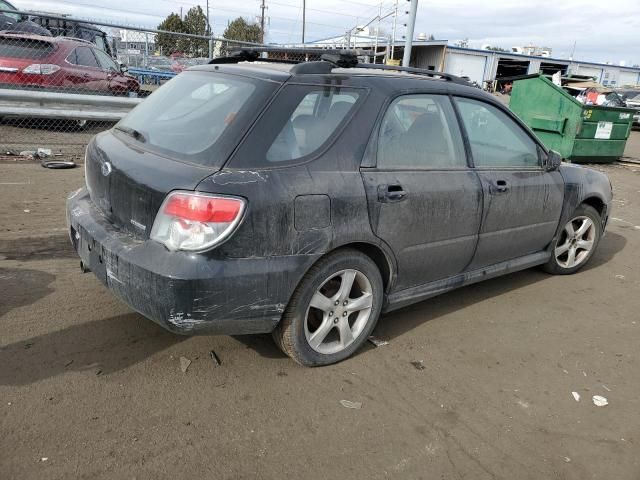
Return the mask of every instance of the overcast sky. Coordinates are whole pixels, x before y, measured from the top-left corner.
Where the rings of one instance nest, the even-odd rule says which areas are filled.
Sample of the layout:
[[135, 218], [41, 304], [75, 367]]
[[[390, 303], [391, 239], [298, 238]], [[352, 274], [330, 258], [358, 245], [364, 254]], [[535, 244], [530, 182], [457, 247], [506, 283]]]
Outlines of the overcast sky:
[[[433, 1], [419, 0], [416, 34], [423, 32], [452, 43], [467, 37], [472, 48], [487, 44], [506, 48], [531, 44], [552, 47], [554, 57], [568, 57], [576, 44], [574, 58], [599, 62], [614, 62], [626, 61], [627, 65], [640, 63], [640, 0], [538, 0], [531, 2], [512, 0], [451, 0]], [[207, 0], [111, 0], [107, 2], [98, 0], [9, 0], [19, 8], [34, 9], [73, 14], [77, 17], [121, 22], [131, 25], [155, 27], [168, 13], [188, 10], [192, 6], [200, 4], [204, 8]], [[350, 28], [368, 23], [378, 15], [380, 0], [307, 0], [307, 18], [306, 39], [311, 40], [341, 35]], [[266, 41], [287, 43], [300, 41], [302, 19], [301, 10], [302, 0], [265, 0], [269, 22]], [[221, 35], [228, 21], [239, 16], [254, 20], [259, 14], [260, 0], [210, 0], [211, 19], [215, 34]], [[409, 1], [399, 0], [398, 40], [404, 32]], [[383, 0], [382, 5], [383, 16], [393, 10], [396, 0]], [[391, 16], [380, 24], [385, 32], [391, 34]]]

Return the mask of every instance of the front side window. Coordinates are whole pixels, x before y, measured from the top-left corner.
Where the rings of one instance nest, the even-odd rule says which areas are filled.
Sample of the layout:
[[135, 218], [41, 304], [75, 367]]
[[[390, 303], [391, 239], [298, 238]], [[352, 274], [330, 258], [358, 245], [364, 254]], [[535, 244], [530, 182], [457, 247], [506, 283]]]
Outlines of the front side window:
[[540, 166], [537, 144], [523, 129], [507, 115], [494, 106], [475, 100], [463, 98], [456, 98], [456, 103], [469, 139], [474, 163], [476, 167], [487, 167], [494, 168], [509, 167], [531, 168]]
[[103, 70], [112, 70], [119, 71], [117, 66], [111, 57], [104, 52], [100, 50], [94, 49], [93, 51], [97, 58], [100, 65]]
[[418, 94], [401, 96], [393, 101], [386, 112], [381, 125], [378, 143], [377, 168], [416, 169], [466, 168], [466, 158], [462, 139], [451, 102], [447, 96], [437, 95]]
[[266, 153], [266, 160], [272, 163], [292, 161], [310, 155], [323, 145], [346, 117], [358, 99], [359, 93], [354, 91], [345, 92], [332, 89], [319, 88], [309, 91], [301, 97], [294, 109]]

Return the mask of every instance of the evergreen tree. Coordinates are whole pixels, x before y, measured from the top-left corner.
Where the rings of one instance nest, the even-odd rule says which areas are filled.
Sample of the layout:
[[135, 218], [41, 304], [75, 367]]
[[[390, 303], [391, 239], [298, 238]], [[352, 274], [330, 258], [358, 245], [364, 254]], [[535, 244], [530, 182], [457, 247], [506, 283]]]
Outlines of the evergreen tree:
[[[181, 37], [165, 33], [158, 33], [156, 36], [156, 47], [160, 50], [163, 55], [170, 55], [175, 52], [180, 51], [179, 41]], [[178, 14], [172, 12], [163, 22], [158, 25], [157, 29], [169, 32], [179, 32], [184, 33], [186, 32], [184, 23]]]
[[[183, 22], [186, 33], [197, 35], [203, 35], [210, 36], [210, 32], [205, 13], [200, 6], [196, 6], [189, 9], [184, 18]], [[183, 37], [180, 43], [184, 51], [189, 53], [192, 56], [204, 57], [208, 56], [209, 41], [205, 39], [199, 39]]]

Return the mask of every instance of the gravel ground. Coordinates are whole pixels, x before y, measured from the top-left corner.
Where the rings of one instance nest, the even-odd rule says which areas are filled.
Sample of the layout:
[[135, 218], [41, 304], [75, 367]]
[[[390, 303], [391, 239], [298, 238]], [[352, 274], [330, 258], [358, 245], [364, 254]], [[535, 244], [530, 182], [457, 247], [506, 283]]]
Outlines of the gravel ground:
[[[377, 348], [369, 344], [352, 359], [333, 366], [315, 369], [299, 368], [276, 349], [269, 336], [178, 338], [120, 304], [91, 274], [80, 274], [78, 259], [69, 246], [64, 220], [64, 197], [83, 183], [83, 169], [57, 171], [26, 163], [0, 164], [0, 404], [0, 479], [214, 478], [218, 479], [341, 478], [447, 479], [640, 478], [640, 295], [640, 166], [617, 164], [597, 167], [609, 174], [615, 189], [613, 217], [607, 233], [590, 265], [572, 277], [552, 277], [534, 269], [467, 287], [382, 317], [375, 334], [391, 343]], [[640, 160], [640, 132], [634, 132], [627, 154]], [[592, 395], [606, 396], [609, 406], [596, 407]], [[339, 401], [362, 402], [361, 409], [346, 409]], [[181, 356], [192, 361], [185, 374], [180, 367]], [[223, 363], [217, 367], [208, 354], [213, 349]]]

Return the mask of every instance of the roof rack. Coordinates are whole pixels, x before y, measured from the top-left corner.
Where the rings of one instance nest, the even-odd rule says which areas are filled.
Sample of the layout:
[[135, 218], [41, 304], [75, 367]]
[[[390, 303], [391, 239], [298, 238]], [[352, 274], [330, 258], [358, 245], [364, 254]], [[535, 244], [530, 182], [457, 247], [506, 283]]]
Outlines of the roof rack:
[[226, 57], [221, 57], [211, 60], [208, 64], [231, 64], [245, 61], [250, 62], [255, 61], [273, 63], [281, 63], [294, 64], [290, 71], [294, 74], [330, 74], [333, 68], [357, 68], [404, 72], [432, 77], [439, 77], [456, 84], [469, 85], [472, 84], [465, 79], [457, 76], [442, 72], [417, 68], [387, 65], [359, 63], [358, 56], [368, 54], [364, 51], [352, 50], [306, 49], [296, 50], [296, 53], [320, 54], [320, 60], [308, 62], [302, 61], [260, 58], [261, 52], [269, 52], [286, 51], [286, 49], [269, 47], [259, 47], [255, 48], [234, 50]]
[[465, 85], [469, 85], [470, 82], [458, 76], [442, 72], [411, 67], [407, 67], [388, 65], [358, 63], [356, 68], [372, 69], [404, 72], [433, 77], [440, 77], [453, 83]]

